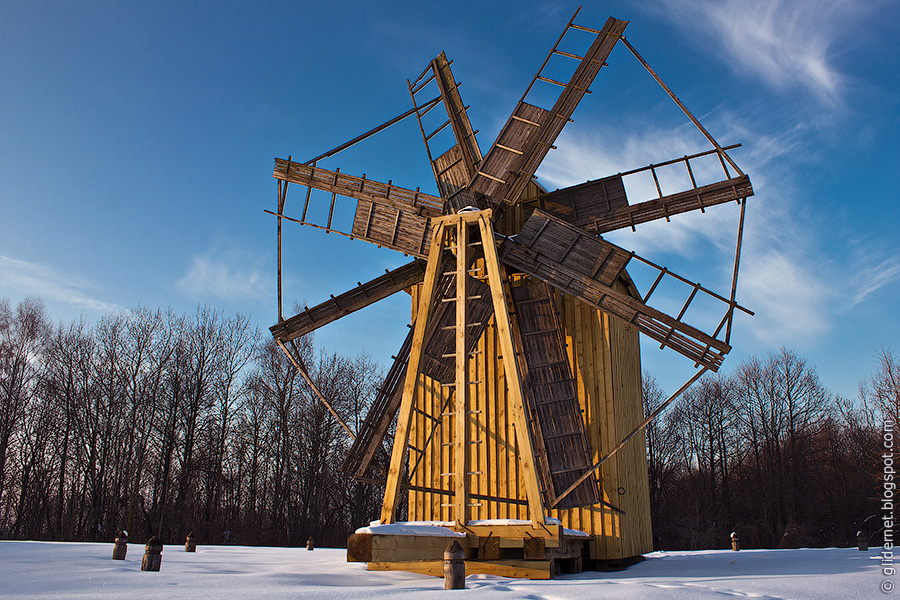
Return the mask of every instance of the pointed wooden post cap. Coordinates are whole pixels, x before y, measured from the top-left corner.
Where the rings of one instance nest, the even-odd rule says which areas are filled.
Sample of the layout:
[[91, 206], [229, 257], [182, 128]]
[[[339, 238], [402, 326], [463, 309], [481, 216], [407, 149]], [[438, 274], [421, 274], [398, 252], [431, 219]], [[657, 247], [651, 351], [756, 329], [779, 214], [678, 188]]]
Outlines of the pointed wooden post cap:
[[145, 546], [145, 551], [150, 552], [157, 552], [161, 553], [163, 548], [163, 544], [157, 536], [152, 536], [148, 541]]
[[464, 551], [462, 547], [456, 539], [446, 548], [444, 555], [444, 560], [453, 560], [464, 559]]
[[141, 568], [142, 571], [159, 571], [161, 564], [161, 553], [163, 549], [163, 545], [157, 536], [152, 536], [145, 546], [145, 553], [142, 559]]
[[443, 568], [445, 583], [445, 589], [465, 589], [465, 553], [462, 547], [456, 539], [446, 549], [444, 553], [444, 563]]

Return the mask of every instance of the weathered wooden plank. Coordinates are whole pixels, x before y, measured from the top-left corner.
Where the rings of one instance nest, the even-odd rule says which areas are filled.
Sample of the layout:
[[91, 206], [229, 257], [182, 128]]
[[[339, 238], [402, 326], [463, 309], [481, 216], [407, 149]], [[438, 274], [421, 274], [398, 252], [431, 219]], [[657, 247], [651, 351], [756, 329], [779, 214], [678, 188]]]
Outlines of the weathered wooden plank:
[[276, 158], [273, 177], [283, 180], [351, 198], [375, 203], [403, 210], [419, 216], [432, 217], [441, 215], [443, 202], [441, 198], [426, 193], [351, 175], [313, 166]]
[[402, 210], [361, 200], [357, 203], [350, 235], [377, 245], [399, 251], [420, 258], [425, 258], [430, 242], [432, 230], [430, 220]]
[[[543, 476], [544, 489], [549, 505], [555, 504], [557, 494], [569, 487], [581, 472], [591, 465], [588, 443], [571, 372], [560, 332], [561, 326], [555, 309], [551, 287], [540, 282], [512, 287], [511, 294], [515, 310], [515, 322], [521, 336], [519, 347], [524, 362], [523, 377], [535, 445], [543, 451], [536, 452]], [[578, 495], [572, 499], [566, 498], [560, 508], [597, 504], [599, 497], [595, 481], [589, 478], [571, 495]]]
[[394, 521], [399, 498], [402, 474], [406, 461], [411, 412], [414, 405], [416, 388], [418, 383], [425, 333], [429, 319], [428, 308], [431, 301], [442, 260], [441, 252], [443, 239], [443, 225], [439, 223], [432, 240], [419, 308], [405, 378], [395, 439], [390, 462], [381, 514], [381, 523], [390, 523]]
[[[519, 236], [504, 239], [500, 248], [500, 256], [503, 263], [534, 276], [575, 297], [632, 324], [648, 336], [670, 347], [694, 361], [716, 371], [730, 348], [728, 344], [670, 316], [650, 307], [602, 282], [602, 276], [598, 279], [592, 278], [592, 268], [586, 268], [581, 260], [557, 261], [551, 256], [559, 252], [561, 236], [541, 238], [551, 240], [548, 249], [549, 256], [543, 252], [543, 244], [529, 247], [525, 244], [540, 237], [539, 232], [533, 236]], [[594, 246], [594, 256], [601, 256], [608, 251], [607, 242], [586, 236], [576, 230], [581, 237], [578, 241], [584, 248], [586, 257], [590, 255], [589, 247]], [[557, 228], [572, 227], [540, 210], [536, 210], [529, 220], [537, 219], [532, 225], [526, 224], [530, 231], [539, 229], [541, 220], [555, 221]], [[605, 272], [605, 268], [601, 268], [600, 273]]]
[[545, 514], [541, 499], [541, 492], [532, 444], [529, 434], [520, 374], [516, 358], [516, 353], [510, 329], [510, 316], [507, 304], [508, 280], [501, 275], [496, 246], [488, 241], [494, 238], [490, 223], [490, 212], [482, 211], [479, 215], [478, 220], [485, 258], [485, 265], [492, 297], [498, 338], [502, 352], [504, 369], [508, 373], [507, 386], [509, 394], [509, 406], [516, 433], [519, 462], [522, 468], [523, 482], [526, 488], [529, 517], [533, 524], [544, 526]]
[[269, 328], [274, 338], [286, 342], [295, 339], [342, 317], [362, 309], [374, 303], [422, 281], [425, 274], [425, 261], [415, 260], [356, 287], [342, 294], [304, 311]]
[[[536, 580], [552, 579], [554, 559], [546, 560], [531, 560], [469, 561], [465, 561], [467, 575], [474, 574], [485, 574], [516, 578], [524, 578]], [[370, 562], [366, 565], [369, 571], [392, 571], [396, 570], [413, 572], [438, 577], [443, 577], [443, 560], [439, 561]]]
[[631, 253], [602, 239], [588, 234], [559, 219], [539, 210], [535, 210], [515, 238], [515, 243], [528, 248], [529, 255], [545, 257], [550, 262], [563, 264], [570, 270], [580, 273], [606, 286], [611, 286], [618, 279], [631, 257]]
[[[538, 126], [532, 126], [524, 138], [509, 144], [503, 141], [508, 130], [519, 130], [519, 125], [511, 124], [525, 116], [519, 113], [526, 103], [520, 102], [497, 141], [485, 157], [482, 167], [470, 184], [469, 188], [500, 201], [515, 203], [537, 169], [566, 123], [583, 97], [619, 39], [628, 22], [610, 18], [598, 33], [551, 110], [544, 110], [539, 120], [531, 119]], [[519, 154], [502, 149], [499, 145], [515, 148], [523, 153]]]
[[620, 174], [557, 190], [541, 196], [533, 202], [543, 210], [577, 227], [583, 228], [593, 225], [614, 211], [628, 207], [626, 191]]
[[753, 195], [754, 193], [748, 176], [744, 175], [704, 186], [629, 206], [621, 206], [605, 213], [591, 216], [586, 223], [581, 221], [575, 223], [599, 234], [656, 220], [699, 209], [703, 209], [733, 201], [738, 201]]

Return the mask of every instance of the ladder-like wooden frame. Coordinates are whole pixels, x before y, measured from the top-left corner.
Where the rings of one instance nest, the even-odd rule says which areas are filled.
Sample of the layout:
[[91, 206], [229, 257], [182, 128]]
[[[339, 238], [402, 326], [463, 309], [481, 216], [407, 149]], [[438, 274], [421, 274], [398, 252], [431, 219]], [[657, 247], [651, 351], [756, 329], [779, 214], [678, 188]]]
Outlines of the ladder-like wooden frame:
[[[453, 410], [455, 415], [454, 438], [453, 507], [456, 526], [460, 529], [467, 524], [471, 500], [467, 469], [468, 419], [468, 359], [467, 334], [469, 327], [466, 308], [469, 300], [466, 283], [471, 249], [480, 246], [483, 253], [484, 273], [490, 291], [496, 329], [501, 350], [508, 389], [509, 406], [515, 430], [530, 519], [533, 529], [545, 526], [545, 512], [532, 440], [528, 425], [522, 381], [511, 330], [506, 277], [498, 258], [491, 221], [492, 210], [459, 213], [432, 219], [433, 235], [416, 320], [381, 514], [381, 523], [394, 523], [402, 486], [402, 480], [408, 456], [410, 428], [416, 392], [422, 378], [421, 369], [426, 330], [433, 310], [436, 287], [446, 250], [455, 253], [455, 296], [446, 300], [455, 302], [456, 318], [454, 328], [456, 353]], [[475, 226], [478, 233], [473, 235]]]

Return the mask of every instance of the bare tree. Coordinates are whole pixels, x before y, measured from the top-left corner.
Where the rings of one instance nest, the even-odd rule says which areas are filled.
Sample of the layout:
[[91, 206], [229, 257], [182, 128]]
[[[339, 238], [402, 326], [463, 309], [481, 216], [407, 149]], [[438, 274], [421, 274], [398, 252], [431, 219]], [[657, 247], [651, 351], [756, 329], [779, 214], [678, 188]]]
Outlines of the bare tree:
[[15, 312], [11, 309], [7, 299], [0, 299], [0, 524], [8, 521], [11, 497], [7, 468], [10, 446], [25, 417], [27, 405], [34, 395], [41, 369], [40, 357], [49, 338], [51, 330], [43, 303], [37, 298], [29, 297], [17, 305]]

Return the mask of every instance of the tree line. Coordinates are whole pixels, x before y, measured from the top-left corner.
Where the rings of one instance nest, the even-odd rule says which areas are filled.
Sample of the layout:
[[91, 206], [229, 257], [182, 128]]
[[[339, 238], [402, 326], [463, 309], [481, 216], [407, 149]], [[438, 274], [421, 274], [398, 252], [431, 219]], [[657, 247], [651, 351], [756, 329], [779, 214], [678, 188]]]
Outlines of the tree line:
[[[14, 306], [0, 298], [0, 538], [109, 541], [123, 528], [139, 541], [158, 534], [166, 543], [178, 543], [192, 530], [202, 543], [301, 545], [311, 536], [321, 545], [342, 546], [353, 529], [378, 516], [383, 489], [345, 476], [340, 467], [352, 440], [330, 414], [277, 345], [254, 329], [244, 315], [227, 316], [208, 306], [184, 315], [143, 308], [104, 317], [95, 323], [52, 324], [41, 301], [32, 297]], [[874, 541], [878, 532], [883, 421], [900, 417], [900, 365], [887, 349], [879, 353], [875, 371], [853, 401], [833, 395], [820, 382], [814, 367], [788, 349], [746, 360], [731, 373], [702, 377], [645, 429], [655, 548], [690, 549], [724, 547], [735, 530], [745, 547], [849, 545], [861, 529]], [[296, 348], [314, 382], [344, 421], [357, 432], [382, 379], [382, 370], [366, 356], [347, 357], [325, 353], [304, 336]], [[643, 375], [643, 400], [648, 415], [666, 399], [663, 391], [650, 374]]]
[[[265, 342], [243, 314], [229, 317], [208, 306], [186, 316], [144, 308], [105, 317], [90, 325], [82, 321], [53, 327], [41, 301], [30, 297], [15, 307], [0, 299], [0, 538], [109, 541], [123, 528], [140, 540], [157, 534], [167, 543], [181, 541], [190, 530], [204, 543], [300, 545], [310, 536], [322, 544], [343, 545], [349, 533], [377, 512], [380, 495], [372, 486], [354, 482], [339, 471], [350, 440], [270, 337]], [[380, 379], [380, 369], [365, 356], [349, 358], [317, 351], [307, 337], [297, 347], [315, 383], [343, 419], [358, 427]]]
[[[878, 543], [882, 525], [879, 500], [882, 481], [882, 433], [885, 420], [896, 422], [900, 401], [900, 365], [886, 348], [878, 352], [876, 369], [870, 380], [860, 384], [859, 397], [852, 401], [830, 393], [819, 380], [816, 369], [791, 350], [782, 349], [763, 358], [750, 357], [730, 373], [702, 377], [649, 426], [646, 435], [653, 529], [656, 549], [695, 549], [727, 547], [731, 532], [737, 533], [743, 547], [810, 547], [855, 545], [859, 530], [873, 543]], [[660, 405], [665, 395], [651, 374], [643, 374], [643, 398], [647, 413]]]

